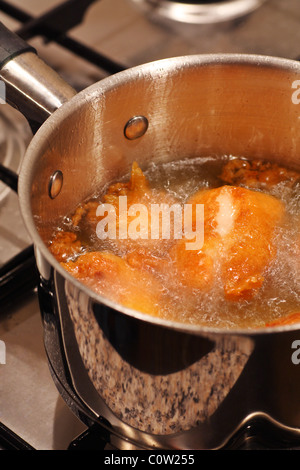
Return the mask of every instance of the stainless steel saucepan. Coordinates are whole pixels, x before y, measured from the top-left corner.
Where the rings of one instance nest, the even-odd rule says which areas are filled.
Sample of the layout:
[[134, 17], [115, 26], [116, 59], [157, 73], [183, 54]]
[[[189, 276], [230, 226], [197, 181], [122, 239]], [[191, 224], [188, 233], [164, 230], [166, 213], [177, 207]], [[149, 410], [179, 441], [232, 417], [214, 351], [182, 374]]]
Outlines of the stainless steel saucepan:
[[[27, 150], [19, 177], [19, 200], [24, 221], [33, 241], [40, 275], [39, 296], [44, 328], [45, 347], [54, 381], [68, 404], [81, 419], [88, 423], [100, 422], [129, 446], [140, 448], [193, 449], [217, 449], [227, 444], [243, 426], [258, 419], [268, 423], [282, 433], [300, 440], [300, 366], [292, 358], [300, 333], [297, 326], [251, 330], [223, 330], [169, 322], [128, 309], [96, 294], [66, 273], [48, 250], [47, 245], [50, 236], [63, 217], [96, 190], [129, 171], [134, 160], [144, 169], [150, 162], [164, 162], [187, 157], [231, 154], [254, 158], [261, 157], [300, 170], [300, 105], [298, 99], [300, 63], [286, 59], [242, 54], [199, 55], [167, 59], [135, 67], [109, 77], [77, 94], [37, 57], [36, 53], [1, 26], [1, 78], [6, 83], [7, 99], [27, 117], [37, 130]], [[128, 137], [123, 131], [133, 117], [147, 118], [148, 128], [142, 136], [137, 132]]]

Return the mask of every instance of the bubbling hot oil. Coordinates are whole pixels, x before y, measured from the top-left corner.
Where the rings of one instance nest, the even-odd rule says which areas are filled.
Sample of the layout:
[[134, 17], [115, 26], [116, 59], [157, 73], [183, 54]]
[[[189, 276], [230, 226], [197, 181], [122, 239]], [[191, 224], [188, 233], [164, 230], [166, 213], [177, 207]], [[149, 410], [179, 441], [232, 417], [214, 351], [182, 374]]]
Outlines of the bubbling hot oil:
[[[218, 262], [213, 265], [216, 273], [214, 285], [208, 293], [182, 285], [177, 278], [172, 277], [172, 265], [165, 272], [157, 271], [152, 267], [152, 272], [160, 284], [161, 288], [161, 297], [163, 301], [159, 316], [168, 320], [217, 328], [256, 328], [288, 315], [293, 312], [300, 312], [300, 230], [300, 184], [288, 185], [284, 181], [269, 187], [254, 189], [270, 194], [279, 199], [285, 204], [287, 216], [283, 225], [277, 228], [274, 234], [276, 250], [276, 256], [265, 269], [263, 285], [252, 299], [232, 302], [225, 299], [221, 278], [218, 274]], [[157, 164], [153, 163], [144, 172], [153, 190], [164, 190], [177, 201], [183, 204], [194, 194], [201, 189], [210, 189], [225, 185], [218, 176], [222, 173], [222, 168], [232, 157], [225, 156], [221, 158], [196, 158]], [[119, 256], [124, 256], [125, 252], [120, 245], [111, 240], [101, 241], [83, 218], [76, 230], [77, 235], [84, 247], [84, 251], [108, 250]], [[61, 230], [72, 230], [71, 218], [66, 218]], [[100, 201], [104, 192], [93, 195], [92, 200]], [[160, 253], [156, 251], [156, 256], [159, 257]], [[127, 176], [123, 181], [129, 181]]]

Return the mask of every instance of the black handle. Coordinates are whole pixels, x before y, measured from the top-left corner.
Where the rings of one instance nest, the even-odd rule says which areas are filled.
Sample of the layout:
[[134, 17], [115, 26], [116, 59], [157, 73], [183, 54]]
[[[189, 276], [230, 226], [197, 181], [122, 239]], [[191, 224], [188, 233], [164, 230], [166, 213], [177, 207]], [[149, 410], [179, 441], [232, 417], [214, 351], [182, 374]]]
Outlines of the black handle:
[[17, 192], [18, 186], [18, 175], [14, 172], [8, 168], [7, 168], [1, 164], [0, 165], [0, 181], [4, 182], [6, 185], [10, 187], [13, 191]]
[[13, 59], [17, 56], [23, 53], [28, 52], [32, 52], [36, 53], [35, 49], [14, 33], [7, 28], [0, 22], [0, 69], [8, 62]]
[[22, 298], [22, 294], [28, 293], [38, 286], [39, 279], [38, 270], [37, 270], [34, 253], [34, 247], [30, 245], [14, 257], [0, 268], [0, 304], [2, 308], [15, 304], [17, 298]]

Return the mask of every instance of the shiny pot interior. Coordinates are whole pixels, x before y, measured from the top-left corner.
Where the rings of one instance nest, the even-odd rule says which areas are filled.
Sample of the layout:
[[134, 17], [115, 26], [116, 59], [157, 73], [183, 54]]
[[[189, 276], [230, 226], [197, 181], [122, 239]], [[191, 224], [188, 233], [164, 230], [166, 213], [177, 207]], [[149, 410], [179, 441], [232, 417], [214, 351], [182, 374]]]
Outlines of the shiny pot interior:
[[[144, 170], [150, 162], [164, 162], [190, 157], [231, 155], [265, 159], [282, 163], [287, 166], [299, 170], [300, 125], [299, 116], [300, 107], [297, 103], [297, 82], [300, 72], [300, 65], [296, 62], [283, 59], [227, 54], [174, 58], [139, 66], [108, 78], [80, 93], [55, 112], [36, 134], [29, 148], [21, 171], [19, 189], [21, 208], [28, 228], [36, 244], [48, 261], [62, 273], [61, 269], [45, 247], [53, 231], [65, 215], [73, 211], [79, 203], [109, 182], [114, 180], [129, 172], [132, 162], [136, 160]], [[124, 130], [129, 120], [137, 116], [144, 116], [148, 121], [148, 127], [143, 136], [131, 139], [126, 138]], [[58, 170], [62, 173], [63, 181], [62, 188], [57, 197], [51, 198], [49, 194], [49, 182]]]

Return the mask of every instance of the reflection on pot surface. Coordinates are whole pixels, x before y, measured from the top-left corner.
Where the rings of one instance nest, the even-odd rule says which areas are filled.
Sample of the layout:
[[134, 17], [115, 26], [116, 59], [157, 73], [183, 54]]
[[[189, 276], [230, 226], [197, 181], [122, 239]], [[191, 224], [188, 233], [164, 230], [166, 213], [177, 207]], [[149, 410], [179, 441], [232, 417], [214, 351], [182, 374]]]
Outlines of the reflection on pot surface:
[[66, 296], [78, 346], [82, 359], [92, 383], [111, 411], [123, 422], [137, 429], [151, 434], [166, 435], [189, 430], [208, 420], [218, 408], [232, 388], [243, 370], [251, 353], [253, 345], [251, 339], [237, 340], [233, 337], [221, 337], [215, 341], [186, 334], [147, 325], [142, 329], [134, 319], [129, 319], [120, 314], [96, 307], [92, 310], [90, 299], [77, 291], [69, 282], [66, 286]]

